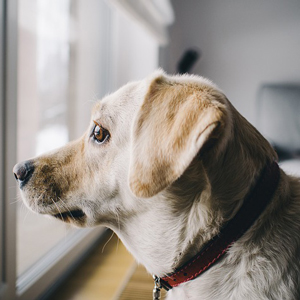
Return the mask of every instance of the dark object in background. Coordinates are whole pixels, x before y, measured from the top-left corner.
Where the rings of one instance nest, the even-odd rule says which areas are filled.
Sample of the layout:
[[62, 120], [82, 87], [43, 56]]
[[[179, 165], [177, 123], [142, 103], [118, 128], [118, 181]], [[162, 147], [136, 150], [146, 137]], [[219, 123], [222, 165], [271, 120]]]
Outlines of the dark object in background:
[[185, 51], [178, 64], [177, 68], [177, 72], [180, 74], [189, 73], [192, 68], [200, 57], [201, 55], [201, 51], [196, 49], [189, 49]]
[[257, 111], [257, 126], [261, 133], [266, 137], [276, 150], [279, 157], [280, 161], [291, 159], [300, 159], [300, 84], [265, 84], [260, 87], [258, 94]]

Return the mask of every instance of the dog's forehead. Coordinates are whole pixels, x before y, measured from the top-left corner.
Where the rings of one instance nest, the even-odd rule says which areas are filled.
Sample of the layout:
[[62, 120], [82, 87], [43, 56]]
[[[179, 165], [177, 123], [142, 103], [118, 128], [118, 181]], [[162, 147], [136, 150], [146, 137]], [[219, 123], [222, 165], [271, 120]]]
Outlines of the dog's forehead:
[[131, 114], [142, 104], [146, 90], [144, 82], [140, 81], [135, 81], [137, 82], [132, 82], [120, 88], [120, 89], [98, 101], [93, 108], [92, 113], [93, 118], [97, 118], [105, 116], [112, 118], [115, 116], [121, 116], [123, 112], [127, 114]]

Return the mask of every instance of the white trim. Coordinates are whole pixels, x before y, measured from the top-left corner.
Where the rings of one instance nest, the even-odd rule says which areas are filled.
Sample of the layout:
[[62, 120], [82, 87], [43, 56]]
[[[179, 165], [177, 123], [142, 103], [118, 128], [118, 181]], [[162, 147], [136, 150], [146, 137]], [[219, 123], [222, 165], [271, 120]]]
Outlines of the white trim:
[[137, 22], [149, 32], [159, 43], [159, 44], [164, 45], [168, 43], [169, 37], [167, 27], [174, 22], [174, 13], [171, 4], [169, 0], [111, 0], [107, 3], [112, 3], [114, 7], [124, 13], [132, 19]]

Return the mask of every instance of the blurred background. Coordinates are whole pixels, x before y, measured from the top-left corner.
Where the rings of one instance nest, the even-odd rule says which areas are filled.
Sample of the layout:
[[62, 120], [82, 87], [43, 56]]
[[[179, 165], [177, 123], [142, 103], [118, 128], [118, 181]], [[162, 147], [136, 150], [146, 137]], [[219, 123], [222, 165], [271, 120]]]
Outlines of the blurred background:
[[[237, 109], [268, 138], [278, 152], [282, 166], [292, 174], [300, 174], [300, 2], [296, 0], [255, 0], [249, 1], [227, 0], [58, 0], [0, 0], [0, 98], [0, 175], [0, 299], [145, 299], [138, 295], [123, 296], [130, 278], [143, 278], [145, 270], [140, 270], [118, 240], [113, 237], [104, 253], [103, 247], [109, 234], [104, 228], [78, 230], [56, 221], [32, 213], [21, 203], [11, 171], [15, 163], [61, 146], [83, 134], [89, 123], [91, 109], [96, 100], [117, 89], [128, 81], [142, 79], [159, 67], [170, 73], [190, 73], [207, 77], [218, 85]], [[145, 289], [152, 291], [151, 278], [145, 277]], [[82, 285], [83, 279], [75, 276], [80, 273], [91, 282]], [[113, 290], [110, 294], [100, 294], [100, 288]], [[84, 264], [92, 266], [87, 270], [78, 270]], [[88, 286], [93, 286], [96, 290], [81, 292]], [[106, 270], [110, 270], [112, 279], [108, 282]], [[62, 291], [62, 283], [69, 288]], [[92, 257], [91, 264], [85, 263]]]

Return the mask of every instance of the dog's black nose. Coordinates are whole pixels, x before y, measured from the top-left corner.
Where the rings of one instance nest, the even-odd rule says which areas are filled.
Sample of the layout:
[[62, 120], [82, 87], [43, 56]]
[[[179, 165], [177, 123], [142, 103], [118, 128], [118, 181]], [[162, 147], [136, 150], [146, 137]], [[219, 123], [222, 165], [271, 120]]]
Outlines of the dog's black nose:
[[15, 167], [14, 165], [13, 172], [15, 177], [18, 182], [19, 180], [20, 185], [23, 185], [27, 183], [33, 173], [34, 167], [31, 161], [27, 161], [16, 164]]

